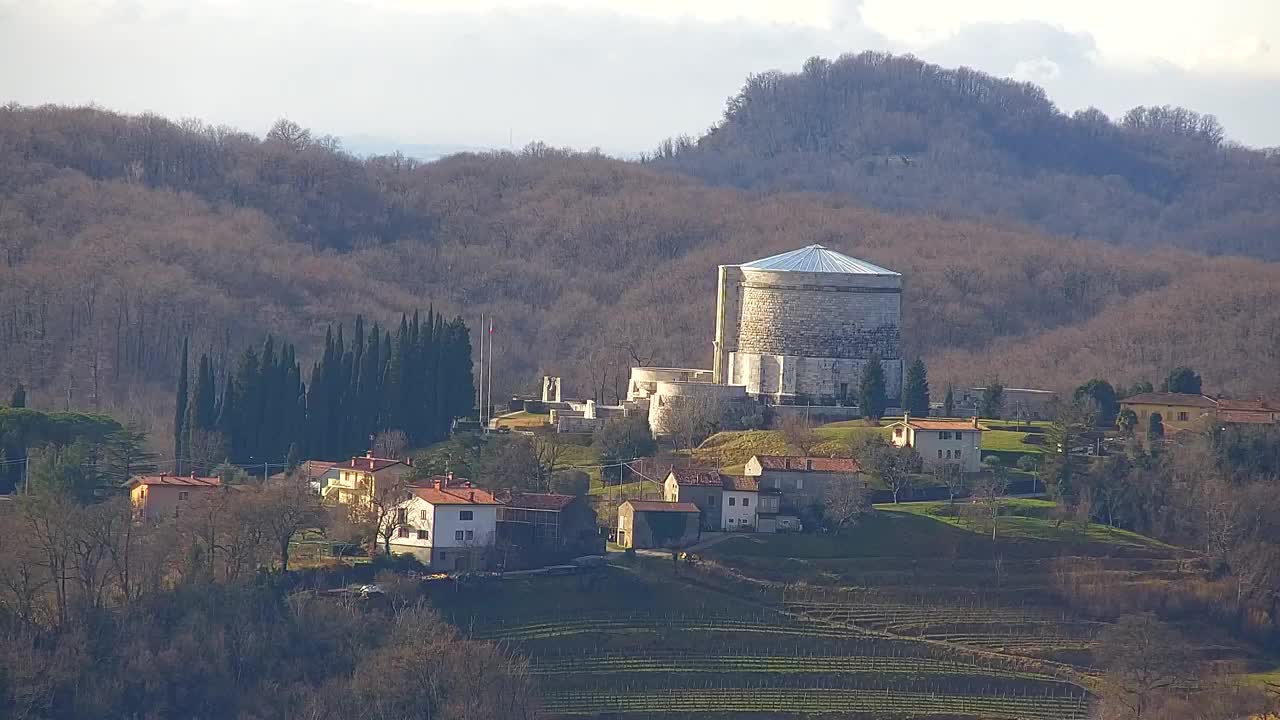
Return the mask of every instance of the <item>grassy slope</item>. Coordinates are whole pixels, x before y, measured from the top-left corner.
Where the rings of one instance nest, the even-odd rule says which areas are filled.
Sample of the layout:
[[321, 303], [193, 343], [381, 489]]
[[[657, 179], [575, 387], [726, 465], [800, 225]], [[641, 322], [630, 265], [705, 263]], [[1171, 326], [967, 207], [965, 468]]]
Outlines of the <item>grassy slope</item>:
[[[718, 466], [731, 473], [741, 471], [741, 466], [754, 454], [800, 454], [798, 449], [788, 445], [780, 432], [763, 430], [721, 432], [714, 435], [693, 451], [693, 457], [701, 462]], [[851, 446], [858, 440], [875, 434], [888, 440], [891, 431], [887, 425], [877, 427], [869, 426], [862, 419], [827, 424], [815, 429], [820, 441], [813, 449], [813, 454], [820, 456], [849, 456]], [[1019, 431], [994, 430], [984, 433], [982, 450], [1039, 454], [1044, 451], [1041, 446], [1023, 443], [1026, 433]], [[1027, 423], [1042, 426], [1045, 423]]]

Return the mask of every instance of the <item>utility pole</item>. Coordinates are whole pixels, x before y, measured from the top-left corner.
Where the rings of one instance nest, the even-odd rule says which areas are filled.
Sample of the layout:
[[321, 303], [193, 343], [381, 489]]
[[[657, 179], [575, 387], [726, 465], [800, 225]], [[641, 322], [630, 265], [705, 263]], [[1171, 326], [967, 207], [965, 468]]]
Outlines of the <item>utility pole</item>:
[[[492, 372], [494, 356], [493, 337], [493, 318], [490, 316], [488, 333], [489, 339], [489, 364], [487, 374], [487, 387], [486, 391], [487, 397], [487, 402], [492, 406]], [[487, 423], [486, 425], [486, 433], [487, 431]]]
[[480, 339], [480, 357], [479, 370], [477, 374], [477, 405], [478, 417], [483, 430], [485, 429], [484, 414], [484, 389], [485, 337], [484, 333], [485, 323], [485, 315], [482, 314], [482, 320], [478, 329], [481, 333]]
[[24, 495], [29, 495], [30, 452], [30, 448], [26, 448], [24, 459]]

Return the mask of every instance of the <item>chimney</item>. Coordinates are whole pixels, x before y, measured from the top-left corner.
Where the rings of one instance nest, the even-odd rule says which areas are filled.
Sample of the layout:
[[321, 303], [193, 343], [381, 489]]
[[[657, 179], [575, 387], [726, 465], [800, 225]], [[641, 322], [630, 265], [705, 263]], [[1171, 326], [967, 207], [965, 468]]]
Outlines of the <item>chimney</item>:
[[371, 459], [375, 456], [372, 449], [368, 449], [366, 453], [366, 458]]
[[436, 489], [440, 490], [444, 489], [445, 480], [441, 476], [436, 476], [434, 485]]
[[447, 484], [453, 484], [454, 479], [454, 475], [452, 471], [450, 471], [445, 474], [445, 480]]
[[190, 475], [190, 478], [194, 480], [196, 478], [196, 474], [193, 470]]
[[474, 491], [473, 491], [469, 493], [469, 501], [473, 503], [475, 502], [475, 495]]
[[979, 419], [976, 415], [971, 418], [972, 423], [972, 427], [976, 429], [979, 428]]

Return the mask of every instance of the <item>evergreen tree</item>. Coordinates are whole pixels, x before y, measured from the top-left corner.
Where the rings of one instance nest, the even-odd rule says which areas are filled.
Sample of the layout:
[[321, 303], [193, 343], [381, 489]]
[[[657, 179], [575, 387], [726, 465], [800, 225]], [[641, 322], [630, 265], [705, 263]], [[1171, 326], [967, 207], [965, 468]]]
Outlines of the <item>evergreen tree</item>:
[[903, 393], [903, 404], [906, 411], [915, 416], [921, 417], [928, 416], [930, 400], [926, 366], [922, 359], [917, 357], [908, 370]]
[[1162, 384], [1162, 391], [1173, 393], [1198, 394], [1202, 393], [1202, 379], [1195, 371], [1188, 367], [1181, 366], [1171, 371]]
[[983, 388], [978, 409], [979, 416], [985, 418], [999, 419], [1001, 414], [1004, 387], [999, 381], [993, 379]]
[[864, 418], [870, 420], [877, 421], [883, 416], [887, 403], [884, 371], [879, 355], [873, 355], [868, 361], [863, 370], [860, 386], [860, 408]]
[[954, 417], [954, 412], [955, 404], [953, 388], [950, 384], [948, 384], [943, 403], [943, 417]]
[[1097, 414], [1095, 418], [1095, 424], [1100, 427], [1109, 427], [1114, 424], [1120, 408], [1115, 389], [1109, 382], [1101, 379], [1094, 378], [1075, 389], [1073, 396], [1073, 400], [1080, 401], [1087, 398], [1097, 406]]
[[176, 403], [174, 425], [174, 446], [175, 472], [181, 475], [183, 459], [187, 456], [185, 442], [188, 436], [186, 430], [189, 388], [188, 387], [188, 340], [184, 339], [182, 348], [178, 382], [175, 395]]

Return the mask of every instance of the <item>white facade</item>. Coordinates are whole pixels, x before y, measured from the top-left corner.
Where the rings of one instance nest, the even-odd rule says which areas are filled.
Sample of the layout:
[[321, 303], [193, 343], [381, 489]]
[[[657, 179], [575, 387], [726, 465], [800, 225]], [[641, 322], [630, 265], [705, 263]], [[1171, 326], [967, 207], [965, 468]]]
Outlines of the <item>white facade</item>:
[[919, 426], [914, 423], [900, 421], [893, 426], [892, 443], [897, 446], [911, 446], [920, 454], [926, 468], [943, 464], [957, 465], [963, 472], [977, 472], [981, 470], [981, 448], [983, 428], [977, 428], [962, 422], [949, 423], [935, 422], [926, 422]]
[[412, 554], [430, 567], [443, 570], [468, 569], [476, 567], [476, 557], [494, 545], [498, 505], [462, 504], [433, 504], [416, 496], [399, 504], [396, 511], [402, 515], [390, 543], [392, 552]]
[[758, 493], [754, 491], [726, 490], [722, 494], [722, 530], [729, 531], [745, 531], [754, 530], [757, 524]]

